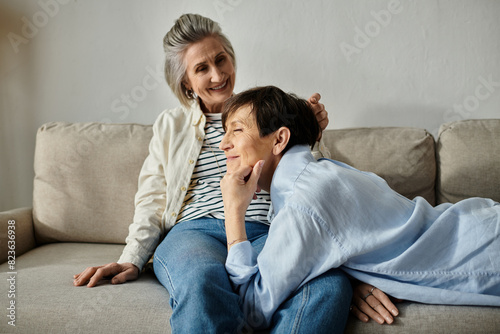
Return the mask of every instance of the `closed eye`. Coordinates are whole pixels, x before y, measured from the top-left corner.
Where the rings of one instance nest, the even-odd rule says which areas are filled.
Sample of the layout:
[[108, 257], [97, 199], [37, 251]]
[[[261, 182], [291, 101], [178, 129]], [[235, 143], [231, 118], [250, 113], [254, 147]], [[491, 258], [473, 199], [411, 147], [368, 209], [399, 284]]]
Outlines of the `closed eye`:
[[216, 62], [217, 64], [221, 64], [226, 58], [223, 56], [218, 58], [217, 57]]
[[205, 66], [201, 66], [197, 68], [196, 69], [197, 74], [198, 72], [202, 72], [206, 70], [208, 68]]

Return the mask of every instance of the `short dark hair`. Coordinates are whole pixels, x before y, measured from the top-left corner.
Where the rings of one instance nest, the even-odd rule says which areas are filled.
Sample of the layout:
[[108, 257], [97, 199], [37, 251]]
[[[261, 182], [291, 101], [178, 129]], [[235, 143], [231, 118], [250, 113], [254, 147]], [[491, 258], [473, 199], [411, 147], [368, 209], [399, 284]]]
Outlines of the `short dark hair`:
[[264, 137], [274, 132], [283, 126], [288, 128], [291, 134], [290, 139], [283, 153], [295, 145], [302, 144], [307, 144], [313, 147], [320, 133], [320, 127], [312, 109], [307, 101], [298, 97], [294, 94], [288, 94], [274, 86], [266, 86], [253, 88], [235, 95], [225, 102], [222, 115], [222, 123], [225, 131], [227, 119], [239, 109], [246, 106], [250, 106], [255, 118], [260, 137]]

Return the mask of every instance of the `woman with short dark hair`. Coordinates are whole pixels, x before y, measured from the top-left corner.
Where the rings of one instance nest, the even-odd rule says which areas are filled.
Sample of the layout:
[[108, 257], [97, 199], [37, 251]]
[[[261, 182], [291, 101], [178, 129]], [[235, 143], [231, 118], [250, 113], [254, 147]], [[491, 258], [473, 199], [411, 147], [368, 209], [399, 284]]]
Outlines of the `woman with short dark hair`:
[[[374, 174], [360, 171], [343, 163], [327, 159], [314, 160], [309, 148], [317, 132], [309, 131], [311, 122], [316, 122], [312, 111], [306, 102], [275, 87], [261, 87], [242, 92], [226, 102], [223, 116], [226, 133], [220, 145], [227, 157], [228, 172], [221, 182], [226, 218], [225, 223], [229, 249], [225, 267], [244, 304], [244, 309], [260, 314], [269, 324], [277, 307], [297, 289], [324, 272], [340, 267], [351, 276], [373, 286], [365, 298], [372, 294], [376, 287], [397, 298], [426, 303], [440, 304], [500, 306], [500, 204], [490, 199], [472, 198], [453, 204], [448, 203], [433, 207], [421, 197], [410, 200], [393, 191], [383, 179]], [[271, 226], [267, 240], [259, 254], [248, 241], [244, 225], [244, 214], [250, 201], [260, 189], [270, 192], [272, 204], [270, 215]]]

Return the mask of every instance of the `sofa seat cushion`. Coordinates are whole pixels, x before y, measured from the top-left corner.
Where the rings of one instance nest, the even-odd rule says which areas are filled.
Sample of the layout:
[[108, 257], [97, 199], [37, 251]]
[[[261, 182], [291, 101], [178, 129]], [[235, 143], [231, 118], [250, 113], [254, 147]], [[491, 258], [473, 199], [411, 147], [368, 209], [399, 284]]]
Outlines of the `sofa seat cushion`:
[[499, 309], [494, 307], [458, 306], [434, 305], [429, 305], [416, 303], [405, 302], [396, 304], [400, 312], [400, 314], [392, 325], [380, 325], [371, 320], [369, 323], [364, 323], [350, 315], [345, 334], [363, 334], [384, 333], [388, 334], [415, 333], [420, 333], [424, 334], [433, 333], [460, 333], [467, 334], [472, 333], [477, 334], [481, 333], [488, 334], [500, 332], [500, 324]]
[[[41, 246], [15, 259], [17, 273], [15, 283], [16, 327], [8, 326], [6, 316], [0, 324], [0, 333], [151, 333], [170, 333], [169, 319], [171, 314], [168, 292], [157, 280], [151, 271], [144, 272], [138, 280], [119, 285], [103, 284], [93, 288], [73, 286], [73, 275], [82, 271], [87, 267], [115, 261], [121, 254], [123, 245], [115, 245], [75, 243], [57, 243]], [[0, 266], [0, 279], [5, 282], [9, 271], [6, 262]], [[1, 305], [9, 305], [10, 300], [5, 292], [1, 294]]]
[[[74, 243], [56, 243], [39, 247], [17, 258], [16, 265], [17, 272], [15, 285], [16, 327], [9, 326], [5, 318], [0, 324], [0, 333], [48, 333], [52, 334], [81, 333], [171, 333], [169, 322], [171, 311], [168, 292], [157, 280], [151, 271], [144, 272], [138, 280], [120, 285], [103, 284], [94, 288], [74, 287], [72, 277], [87, 267], [111, 262], [121, 254], [123, 246], [115, 245]], [[367, 324], [350, 317], [345, 333], [433, 333], [437, 332], [470, 333], [494, 333], [500, 331], [500, 319], [497, 308], [482, 307], [429, 305], [405, 302], [397, 304], [401, 314], [392, 326], [379, 325], [372, 321]], [[9, 271], [6, 262], [0, 266], [0, 279], [5, 282]], [[4, 292], [0, 297], [0, 305], [8, 305], [8, 295]]]
[[437, 161], [438, 165], [437, 192], [438, 203], [449, 202], [454, 203], [470, 197], [482, 197], [489, 198], [500, 202], [500, 119], [488, 119], [484, 120], [466, 120], [445, 124], [441, 126], [437, 143]]

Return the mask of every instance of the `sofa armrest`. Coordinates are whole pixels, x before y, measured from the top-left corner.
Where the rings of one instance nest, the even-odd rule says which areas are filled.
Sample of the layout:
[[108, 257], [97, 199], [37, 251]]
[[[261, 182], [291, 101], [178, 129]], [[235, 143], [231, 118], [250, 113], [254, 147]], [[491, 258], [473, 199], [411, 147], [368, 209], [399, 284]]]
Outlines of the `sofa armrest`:
[[[14, 255], [17, 257], [36, 247], [36, 243], [34, 233], [32, 214], [32, 208], [20, 208], [12, 210], [0, 212], [0, 263], [3, 263], [7, 261], [9, 255]], [[15, 244], [11, 243], [9, 245], [9, 241], [15, 241]], [[9, 253], [10, 249], [14, 251], [14, 253]], [[9, 230], [14, 232], [10, 232], [10, 238], [9, 236]], [[14, 250], [12, 246], [16, 246]]]

